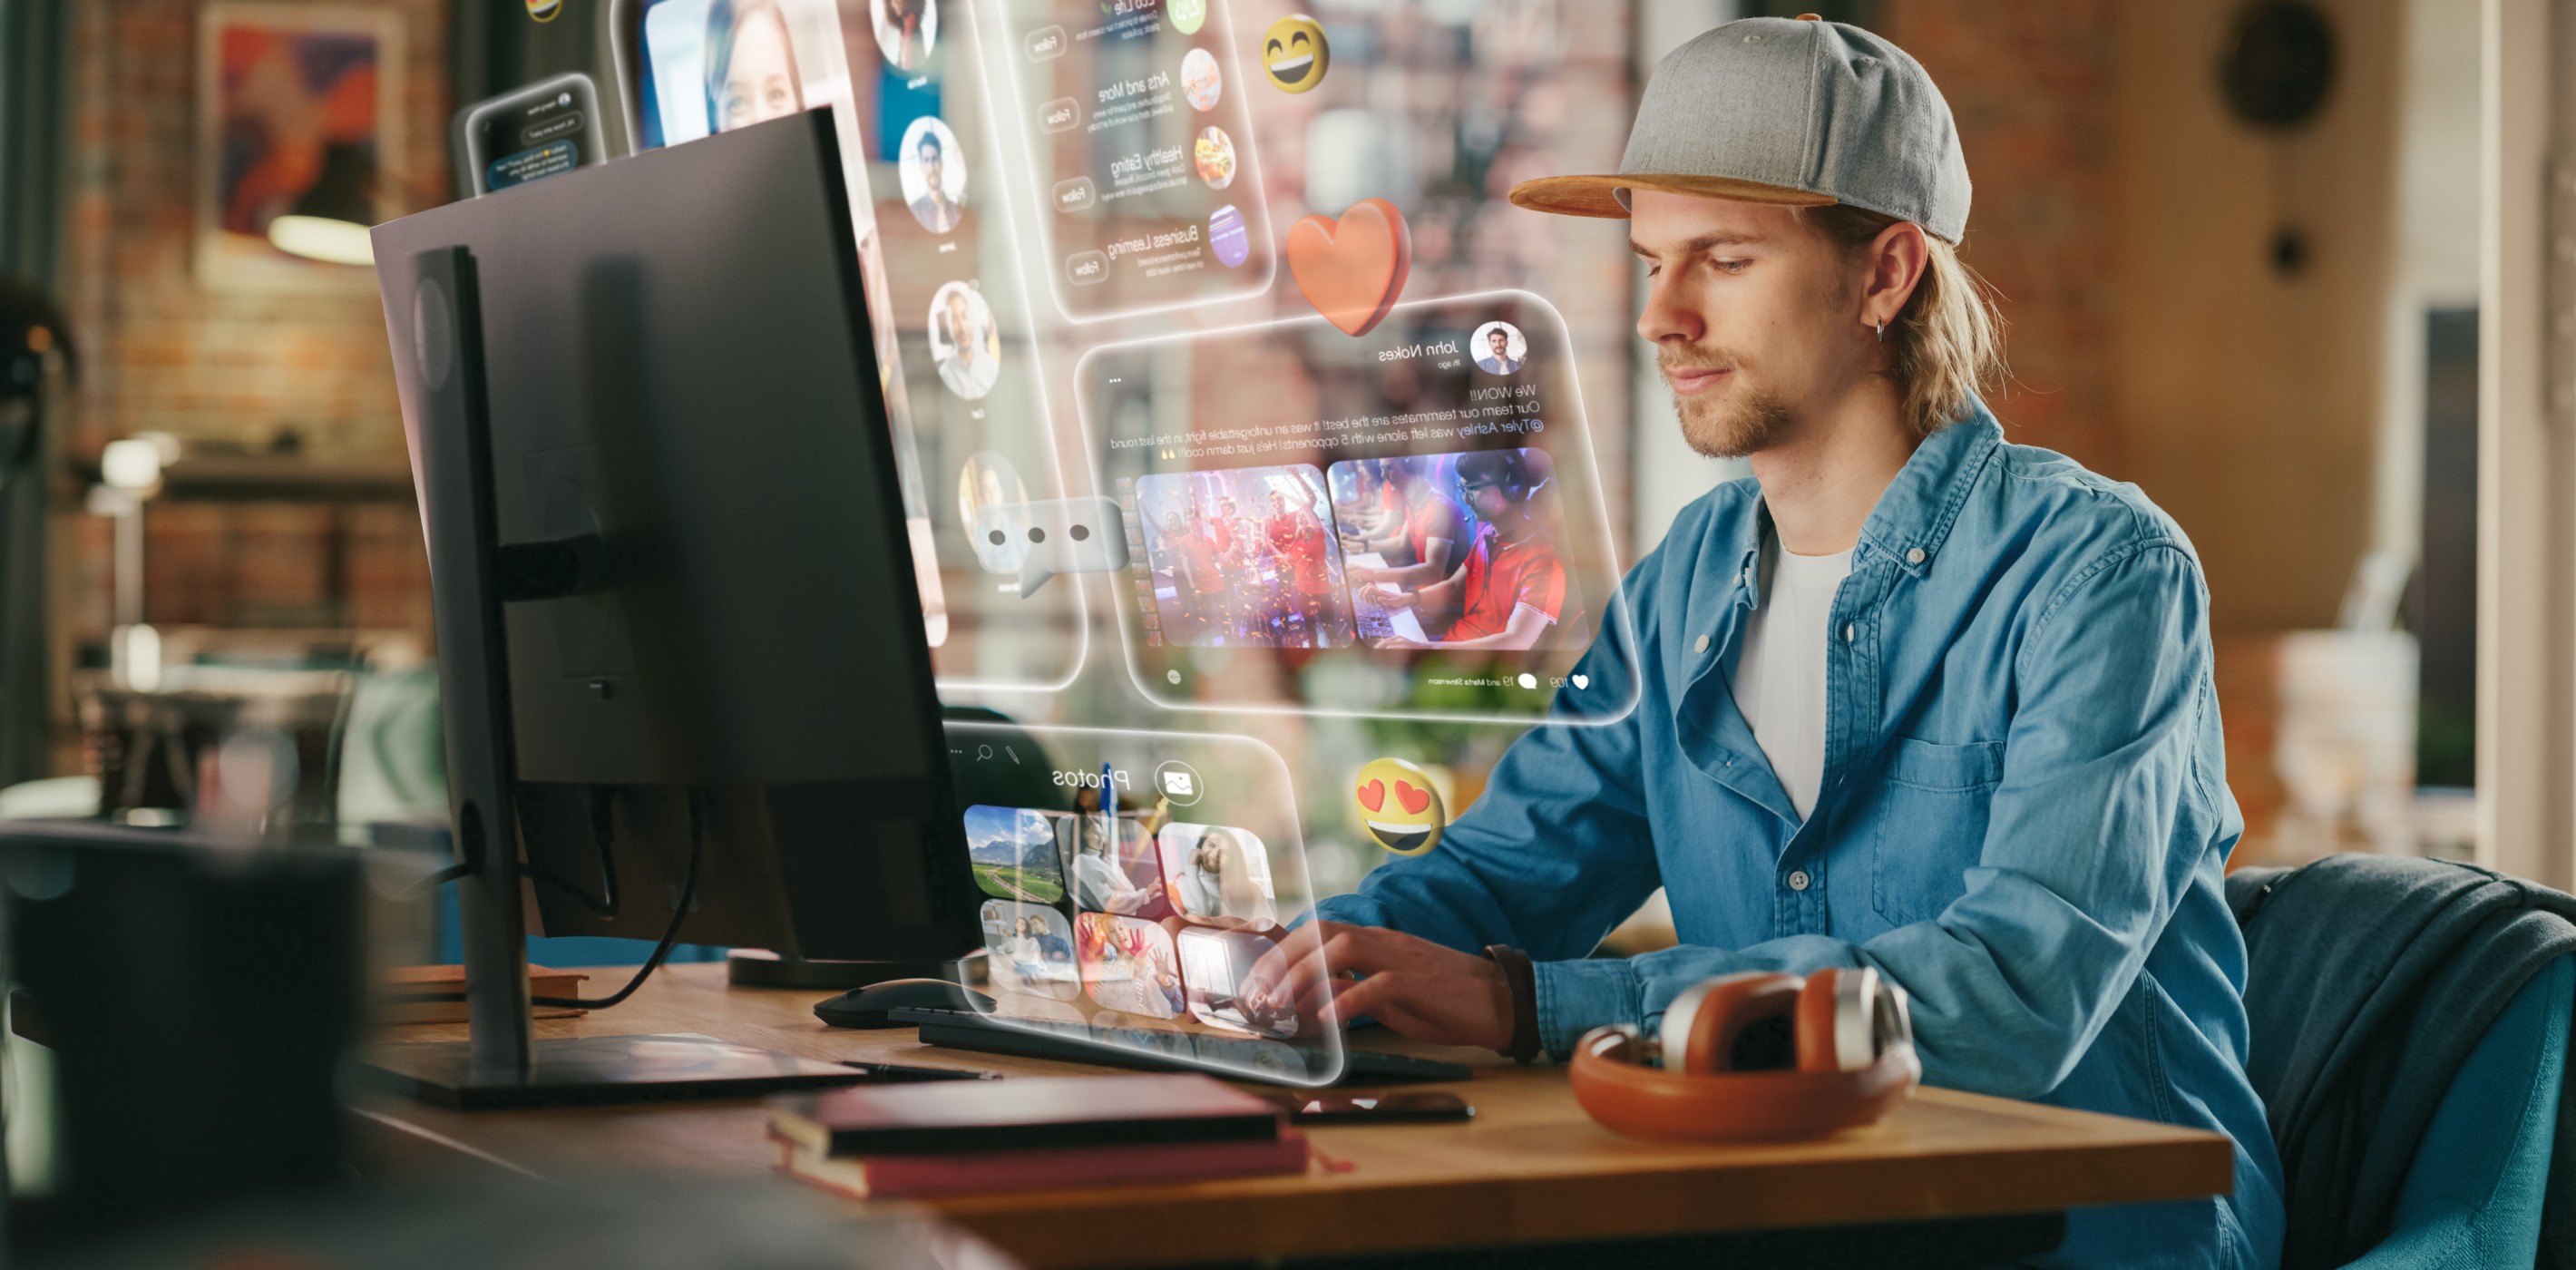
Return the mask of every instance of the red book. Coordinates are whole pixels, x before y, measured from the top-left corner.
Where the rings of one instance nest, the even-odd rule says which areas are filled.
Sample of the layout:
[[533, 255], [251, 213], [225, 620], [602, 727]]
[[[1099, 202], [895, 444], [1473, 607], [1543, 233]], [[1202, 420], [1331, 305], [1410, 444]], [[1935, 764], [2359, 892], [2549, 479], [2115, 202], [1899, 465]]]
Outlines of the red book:
[[891, 1197], [925, 1198], [1109, 1186], [1147, 1185], [1254, 1176], [1300, 1174], [1308, 1167], [1308, 1144], [1302, 1132], [1285, 1128], [1268, 1141], [1232, 1141], [981, 1152], [956, 1155], [903, 1155], [854, 1158], [830, 1158], [773, 1132], [771, 1138], [781, 1150], [778, 1170], [825, 1190], [852, 1198]]
[[1217, 1142], [1269, 1142], [1279, 1136], [1279, 1113], [1275, 1105], [1199, 1074], [908, 1083], [784, 1096], [770, 1101], [772, 1132], [820, 1156], [961, 1155], [978, 1152]]

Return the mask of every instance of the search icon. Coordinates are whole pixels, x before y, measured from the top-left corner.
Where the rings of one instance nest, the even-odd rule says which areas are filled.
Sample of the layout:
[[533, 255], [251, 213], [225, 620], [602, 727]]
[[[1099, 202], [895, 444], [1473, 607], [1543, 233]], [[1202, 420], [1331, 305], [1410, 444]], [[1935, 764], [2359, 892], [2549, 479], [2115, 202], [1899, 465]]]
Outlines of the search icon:
[[977, 761], [981, 762], [990, 760], [993, 756], [993, 747], [988, 744], [978, 745]]

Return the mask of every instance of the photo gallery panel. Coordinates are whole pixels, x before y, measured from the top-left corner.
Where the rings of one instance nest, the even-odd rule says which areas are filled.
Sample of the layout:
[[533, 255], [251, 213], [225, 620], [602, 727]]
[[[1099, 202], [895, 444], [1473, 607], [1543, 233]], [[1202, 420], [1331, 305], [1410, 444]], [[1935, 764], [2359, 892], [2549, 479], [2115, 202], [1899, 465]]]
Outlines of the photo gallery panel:
[[[1296, 1019], [1238, 1001], [1237, 982], [1279, 938], [1278, 912], [1269, 849], [1258, 835], [1243, 828], [1169, 820], [1156, 825], [1147, 813], [1069, 812], [977, 805], [963, 813], [974, 877], [987, 898], [981, 909], [989, 982], [995, 990], [1043, 1003], [1078, 1004], [1140, 1020], [1188, 1019], [1244, 1034], [1288, 1038], [1297, 1031]], [[1074, 1020], [1085, 1014], [1040, 1008], [1035, 1017]]]

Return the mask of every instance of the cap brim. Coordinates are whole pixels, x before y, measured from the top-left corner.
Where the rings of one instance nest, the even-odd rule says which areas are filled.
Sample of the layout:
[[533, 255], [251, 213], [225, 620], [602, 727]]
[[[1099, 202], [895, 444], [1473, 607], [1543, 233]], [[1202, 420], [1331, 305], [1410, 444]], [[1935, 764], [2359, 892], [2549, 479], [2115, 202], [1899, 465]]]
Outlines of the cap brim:
[[1509, 202], [1527, 209], [1556, 214], [1602, 218], [1629, 218], [1630, 210], [1615, 194], [1620, 189], [1648, 189], [1678, 194], [1786, 206], [1829, 206], [1837, 199], [1808, 191], [1731, 178], [1677, 174], [1673, 175], [1590, 175], [1545, 177], [1522, 182], [1509, 191]]

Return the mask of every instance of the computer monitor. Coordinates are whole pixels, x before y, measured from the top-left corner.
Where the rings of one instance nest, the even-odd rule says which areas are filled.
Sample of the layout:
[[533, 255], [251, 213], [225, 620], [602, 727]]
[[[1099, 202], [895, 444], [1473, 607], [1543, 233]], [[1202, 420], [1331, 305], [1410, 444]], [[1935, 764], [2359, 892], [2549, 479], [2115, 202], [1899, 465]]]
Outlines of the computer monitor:
[[[592, 1039], [584, 1061], [530, 1046], [522, 894], [548, 934], [665, 935], [680, 904], [689, 941], [765, 946], [792, 957], [939, 963], [979, 948], [978, 901], [957, 813], [831, 115], [819, 110], [460, 202], [377, 227], [373, 240], [408, 438], [428, 532], [455, 826], [461, 855], [472, 1051], [406, 1057], [417, 1091], [447, 1102], [539, 1100], [556, 1083], [592, 1099], [615, 1096], [621, 1057]], [[666, 1077], [675, 1060], [665, 1037], [630, 1056]]]

